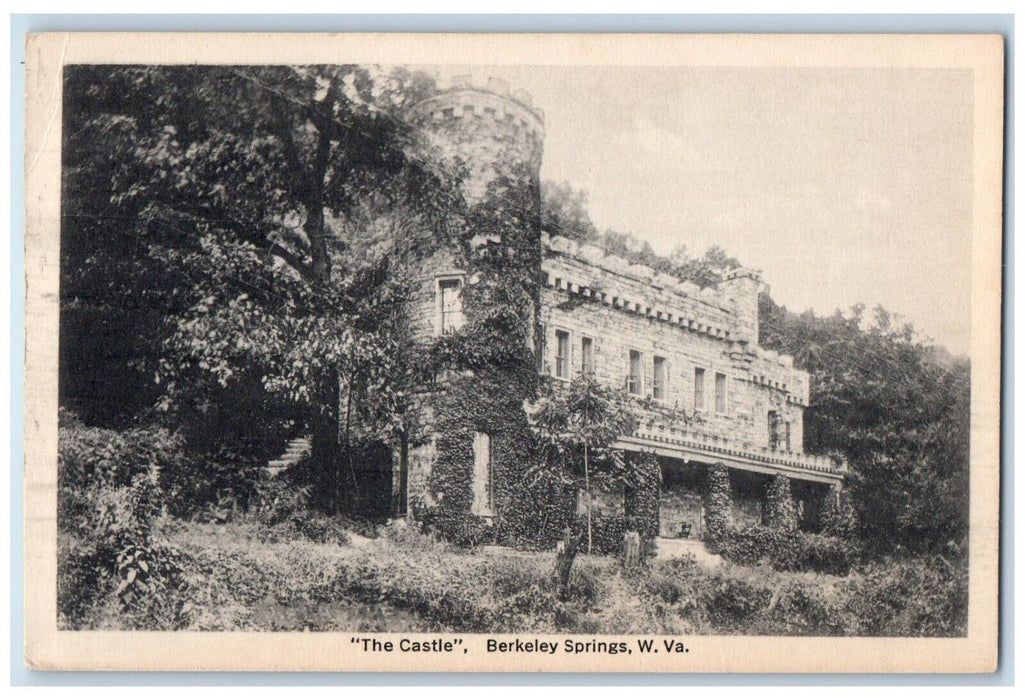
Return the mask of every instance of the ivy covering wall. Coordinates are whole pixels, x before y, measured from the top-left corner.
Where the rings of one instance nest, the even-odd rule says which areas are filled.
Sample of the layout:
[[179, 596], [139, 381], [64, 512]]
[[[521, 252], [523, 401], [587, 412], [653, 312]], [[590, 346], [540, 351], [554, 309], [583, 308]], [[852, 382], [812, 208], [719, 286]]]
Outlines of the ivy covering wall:
[[730, 486], [729, 473], [727, 467], [720, 463], [708, 466], [705, 477], [705, 491], [704, 495], [705, 523], [709, 548], [714, 551], [727, 538], [730, 522]]
[[628, 457], [633, 483], [626, 488], [624, 496], [625, 526], [626, 530], [639, 532], [641, 539], [642, 558], [654, 557], [659, 528], [659, 492], [661, 480], [661, 468], [657, 458], [651, 453], [631, 453]]
[[781, 474], [776, 474], [769, 483], [766, 493], [765, 513], [764, 520], [766, 526], [770, 528], [789, 532], [797, 529], [798, 523], [797, 513], [792, 494], [790, 479]]

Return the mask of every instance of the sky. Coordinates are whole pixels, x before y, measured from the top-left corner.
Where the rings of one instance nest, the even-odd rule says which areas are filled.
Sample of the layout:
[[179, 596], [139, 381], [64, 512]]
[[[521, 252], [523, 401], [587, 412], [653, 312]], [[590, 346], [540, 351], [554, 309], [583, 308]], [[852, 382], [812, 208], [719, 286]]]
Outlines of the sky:
[[861, 302], [870, 309], [879, 304], [911, 321], [921, 333], [956, 354], [969, 353], [972, 126], [972, 80], [967, 71], [923, 69], [512, 66], [436, 68], [440, 79], [467, 73], [480, 85], [491, 75], [528, 91], [545, 114], [546, 135], [542, 179], [564, 181], [587, 193], [591, 217], [598, 228], [629, 232], [666, 254], [681, 244], [696, 254], [716, 244], [748, 266], [761, 270], [775, 300], [793, 310], [828, 314]]

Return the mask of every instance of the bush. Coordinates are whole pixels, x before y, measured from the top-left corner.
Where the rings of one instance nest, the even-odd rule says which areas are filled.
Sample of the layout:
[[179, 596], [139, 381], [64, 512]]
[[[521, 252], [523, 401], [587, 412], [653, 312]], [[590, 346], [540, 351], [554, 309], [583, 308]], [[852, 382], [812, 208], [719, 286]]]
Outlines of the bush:
[[920, 557], [906, 560], [892, 559], [871, 564], [843, 583], [840, 590], [847, 602], [848, 623], [848, 634], [868, 636], [964, 636], [967, 632], [968, 606], [968, 569], [966, 561], [955, 566], [938, 557]]
[[153, 614], [167, 587], [180, 585], [175, 550], [154, 543], [153, 526], [162, 509], [159, 479], [173, 467], [180, 453], [180, 437], [165, 430], [154, 428], [119, 431], [84, 426], [72, 413], [60, 412], [58, 453], [58, 606], [61, 626], [75, 628], [85, 623], [87, 612], [102, 604], [118, 605], [125, 613]]
[[296, 484], [280, 476], [276, 476], [260, 482], [256, 485], [252, 511], [258, 520], [266, 525], [273, 526], [289, 521], [294, 517], [307, 511], [310, 506], [310, 487]]
[[822, 516], [822, 534], [848, 539], [852, 538], [856, 530], [856, 526], [854, 512], [847, 492], [840, 489], [836, 485], [832, 485], [826, 501], [826, 507]]
[[748, 566], [766, 563], [779, 571], [808, 571], [843, 576], [848, 574], [853, 553], [851, 545], [838, 538], [795, 531], [789, 532], [779, 529], [756, 526], [737, 531], [730, 531], [720, 544], [719, 551], [724, 558], [737, 564]]
[[453, 512], [448, 509], [436, 507], [432, 508], [425, 507], [417, 510], [420, 525], [424, 533], [441, 538], [458, 546], [468, 548], [495, 543], [496, 529], [492, 522], [485, 518], [469, 514]]

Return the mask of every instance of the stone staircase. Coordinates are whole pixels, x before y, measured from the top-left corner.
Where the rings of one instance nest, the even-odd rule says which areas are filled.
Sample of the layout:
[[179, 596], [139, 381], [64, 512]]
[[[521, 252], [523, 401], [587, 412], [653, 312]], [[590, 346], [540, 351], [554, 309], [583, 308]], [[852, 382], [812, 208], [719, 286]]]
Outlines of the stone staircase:
[[311, 440], [310, 436], [300, 436], [289, 441], [283, 454], [277, 458], [269, 461], [267, 465], [267, 471], [270, 476], [276, 476], [310, 455], [311, 451]]

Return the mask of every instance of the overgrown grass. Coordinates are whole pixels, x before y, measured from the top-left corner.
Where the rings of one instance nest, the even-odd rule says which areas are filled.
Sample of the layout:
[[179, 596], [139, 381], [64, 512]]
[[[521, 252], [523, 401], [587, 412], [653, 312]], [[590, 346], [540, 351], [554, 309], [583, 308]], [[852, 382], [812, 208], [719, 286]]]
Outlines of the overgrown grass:
[[555, 555], [488, 548], [462, 550], [400, 525], [378, 528], [371, 538], [344, 535], [345, 522], [314, 518], [315, 526], [267, 525], [250, 518], [222, 525], [165, 521], [155, 528], [154, 540], [177, 555], [183, 585], [166, 592], [164, 604], [131, 610], [115, 599], [90, 606], [73, 626], [208, 630], [265, 630], [288, 629], [394, 631], [530, 632], [598, 634], [682, 634], [951, 636], [965, 634], [967, 576], [924, 559], [882, 562], [840, 577], [725, 564], [709, 570], [690, 558], [653, 562], [647, 567], [627, 571], [612, 557], [580, 556], [574, 567], [569, 600], [559, 601], [551, 579]]

